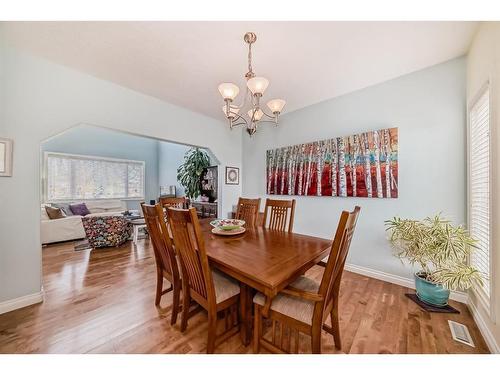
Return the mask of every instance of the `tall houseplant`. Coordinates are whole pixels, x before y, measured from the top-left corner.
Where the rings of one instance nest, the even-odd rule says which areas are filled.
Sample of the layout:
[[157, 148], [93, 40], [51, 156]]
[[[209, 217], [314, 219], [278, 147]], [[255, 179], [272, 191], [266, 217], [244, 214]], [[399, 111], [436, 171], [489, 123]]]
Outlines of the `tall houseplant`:
[[184, 187], [187, 197], [193, 199], [197, 198], [201, 194], [200, 185], [200, 178], [203, 171], [206, 168], [210, 165], [210, 159], [206, 151], [196, 148], [192, 148], [186, 152], [183, 163], [177, 170], [177, 179], [182, 186]]
[[416, 288], [418, 297], [425, 302], [435, 305], [446, 305], [448, 300], [450, 290], [467, 290], [475, 283], [483, 284], [483, 275], [475, 268], [467, 264], [467, 259], [476, 246], [476, 241], [471, 237], [463, 226], [454, 226], [447, 220], [438, 215], [420, 221], [400, 218], [396, 217], [385, 222], [386, 227], [390, 234], [390, 241], [395, 251], [395, 255], [401, 259], [407, 259], [412, 266], [416, 264], [421, 267], [421, 271], [415, 273]]

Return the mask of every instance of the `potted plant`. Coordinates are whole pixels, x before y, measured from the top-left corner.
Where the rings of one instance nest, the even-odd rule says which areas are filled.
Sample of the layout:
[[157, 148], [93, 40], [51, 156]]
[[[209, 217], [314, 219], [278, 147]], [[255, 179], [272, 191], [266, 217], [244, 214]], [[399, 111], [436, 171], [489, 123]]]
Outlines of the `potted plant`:
[[186, 196], [191, 199], [197, 198], [201, 194], [200, 177], [205, 169], [210, 165], [210, 159], [206, 151], [194, 147], [187, 151], [184, 157], [184, 163], [177, 168], [177, 179], [182, 186], [184, 187]]
[[476, 241], [471, 237], [463, 226], [454, 226], [439, 214], [432, 218], [428, 217], [420, 221], [396, 217], [385, 222], [386, 227], [390, 234], [389, 239], [395, 250], [395, 255], [401, 259], [407, 259], [411, 265], [418, 264], [422, 269], [415, 273], [416, 292], [419, 299], [426, 303], [437, 306], [447, 306], [450, 290], [467, 290], [475, 283], [483, 284], [483, 275], [475, 268], [467, 264], [467, 260], [472, 251], [476, 248]]

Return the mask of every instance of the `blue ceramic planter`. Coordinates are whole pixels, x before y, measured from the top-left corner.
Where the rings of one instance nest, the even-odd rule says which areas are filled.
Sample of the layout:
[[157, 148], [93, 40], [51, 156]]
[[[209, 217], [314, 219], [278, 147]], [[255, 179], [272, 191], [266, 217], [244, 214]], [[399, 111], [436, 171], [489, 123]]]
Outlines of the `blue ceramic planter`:
[[428, 304], [436, 306], [444, 306], [448, 305], [448, 301], [450, 293], [450, 291], [441, 285], [430, 282], [419, 276], [419, 273], [415, 273], [415, 282], [417, 295], [420, 300]]

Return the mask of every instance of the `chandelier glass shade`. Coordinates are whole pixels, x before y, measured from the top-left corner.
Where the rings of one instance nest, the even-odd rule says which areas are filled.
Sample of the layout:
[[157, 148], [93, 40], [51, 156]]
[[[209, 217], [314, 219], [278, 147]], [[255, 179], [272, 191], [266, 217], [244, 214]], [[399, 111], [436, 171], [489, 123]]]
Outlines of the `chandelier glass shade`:
[[239, 94], [239, 90], [238, 86], [232, 83], [221, 83], [218, 88], [221, 95], [224, 99], [225, 100], [234, 100], [237, 95]]
[[247, 112], [247, 114], [248, 116], [253, 123], [260, 121], [264, 114], [262, 110], [260, 109], [255, 109], [257, 110], [252, 109]]
[[263, 95], [269, 84], [269, 82], [266, 78], [262, 77], [256, 77], [249, 79], [247, 82], [247, 86], [250, 91], [255, 95]]
[[244, 40], [248, 45], [248, 71], [245, 75], [246, 81], [246, 88], [244, 96], [240, 104], [233, 103], [240, 92], [239, 86], [229, 82], [222, 83], [217, 87], [225, 103], [222, 109], [231, 129], [236, 126], [242, 125], [246, 126], [246, 130], [251, 136], [256, 132], [258, 125], [264, 122], [270, 122], [277, 125], [281, 113], [286, 103], [284, 99], [273, 99], [267, 102], [267, 106], [271, 112], [267, 113], [261, 106], [261, 99], [269, 85], [269, 80], [263, 77], [256, 76], [252, 68], [252, 45], [257, 39], [256, 34], [249, 32], [244, 35]]
[[280, 99], [273, 99], [268, 102], [267, 105], [273, 114], [276, 113], [280, 114], [283, 108], [286, 103], [284, 100]]

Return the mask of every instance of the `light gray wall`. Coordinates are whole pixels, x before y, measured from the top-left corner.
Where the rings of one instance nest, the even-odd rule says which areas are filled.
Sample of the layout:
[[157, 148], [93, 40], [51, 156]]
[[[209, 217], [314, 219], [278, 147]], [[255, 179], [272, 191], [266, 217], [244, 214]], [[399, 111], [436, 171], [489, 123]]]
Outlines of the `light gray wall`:
[[396, 215], [409, 218], [423, 218], [441, 211], [458, 223], [465, 223], [465, 58], [460, 58], [300, 110], [282, 116], [280, 127], [262, 126], [252, 140], [243, 133], [243, 194], [247, 197], [264, 197], [266, 190], [265, 153], [267, 149], [313, 141], [389, 127], [399, 127], [399, 198], [393, 199], [322, 197], [295, 197], [297, 201], [294, 231], [329, 238], [333, 236], [341, 210], [351, 210], [356, 204], [362, 208], [350, 253], [348, 263], [373, 269], [404, 277], [411, 277], [411, 270], [391, 255], [384, 229], [384, 221]]
[[159, 142], [158, 147], [159, 182], [159, 186], [167, 187], [170, 185], [176, 185], [176, 196], [184, 196], [184, 188], [177, 181], [177, 168], [183, 163], [185, 154], [191, 147], [179, 144], [171, 143]]
[[[14, 154], [13, 177], [0, 178], [0, 265], [0, 302], [40, 292], [41, 278], [40, 211], [39, 207], [40, 197], [39, 181], [40, 177], [40, 142], [78, 124], [90, 124], [176, 142], [207, 147], [215, 154], [222, 166], [229, 165], [241, 166], [241, 131], [230, 131], [225, 123], [213, 119], [122, 87], [24, 53], [1, 43], [2, 33], [0, 24], [0, 135], [14, 140]], [[225, 217], [241, 194], [241, 186], [221, 185], [221, 215]]]
[[[42, 143], [41, 148], [42, 152], [48, 151], [66, 153], [124, 159], [131, 160], [139, 160], [145, 162], [145, 201], [149, 202], [150, 199], [157, 199], [159, 194], [159, 142], [155, 139], [133, 135], [103, 128], [82, 125], [72, 128], [65, 132]], [[139, 209], [140, 200], [127, 200], [127, 207], [130, 209]]]

